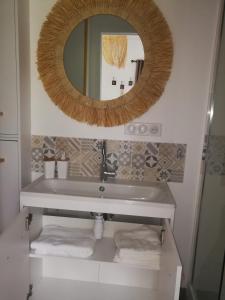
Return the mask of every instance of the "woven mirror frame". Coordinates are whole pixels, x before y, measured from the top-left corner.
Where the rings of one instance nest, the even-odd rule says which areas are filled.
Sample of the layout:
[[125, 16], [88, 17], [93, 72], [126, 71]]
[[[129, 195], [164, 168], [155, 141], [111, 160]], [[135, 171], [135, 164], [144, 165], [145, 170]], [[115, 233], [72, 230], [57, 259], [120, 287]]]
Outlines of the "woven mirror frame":
[[[55, 104], [66, 114], [75, 120], [93, 125], [109, 127], [125, 124], [144, 113], [159, 99], [163, 92], [171, 72], [173, 56], [173, 45], [171, 33], [168, 25], [160, 10], [152, 0], [58, 0], [52, 9], [42, 27], [38, 43], [37, 56], [38, 71], [46, 92]], [[99, 100], [95, 100], [87, 96], [82, 95], [72, 84], [65, 73], [63, 57], [64, 49], [67, 40], [72, 31], [79, 23], [88, 18], [99, 14], [106, 14], [118, 16], [125, 20], [132, 25], [141, 38], [143, 44], [145, 56], [144, 68], [139, 79], [133, 88], [126, 94], [116, 99], [104, 101]]]

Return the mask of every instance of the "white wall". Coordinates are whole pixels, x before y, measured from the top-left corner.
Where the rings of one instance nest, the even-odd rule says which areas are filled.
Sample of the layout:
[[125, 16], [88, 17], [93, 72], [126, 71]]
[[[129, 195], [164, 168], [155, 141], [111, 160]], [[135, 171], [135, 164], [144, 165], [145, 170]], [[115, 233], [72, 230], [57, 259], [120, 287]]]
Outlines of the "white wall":
[[44, 135], [82, 137], [91, 138], [131, 139], [147, 141], [185, 143], [187, 144], [187, 154], [184, 183], [180, 184], [171, 183], [170, 186], [174, 195], [177, 205], [175, 224], [175, 236], [184, 267], [185, 279], [187, 280], [190, 272], [192, 245], [198, 192], [201, 157], [208, 103], [210, 95], [211, 79], [214, 61], [216, 34], [221, 0], [169, 0], [159, 0], [155, 1], [163, 12], [170, 26], [173, 36], [175, 52], [172, 74], [162, 98], [148, 111], [137, 122], [153, 122], [162, 123], [163, 128], [161, 137], [157, 138], [124, 136], [124, 126], [110, 128], [99, 128], [76, 122], [65, 115], [53, 104], [43, 89], [36, 70], [36, 54], [37, 40], [41, 25], [53, 4], [57, 0], [30, 0], [31, 44], [31, 77], [32, 125], [32, 134]]

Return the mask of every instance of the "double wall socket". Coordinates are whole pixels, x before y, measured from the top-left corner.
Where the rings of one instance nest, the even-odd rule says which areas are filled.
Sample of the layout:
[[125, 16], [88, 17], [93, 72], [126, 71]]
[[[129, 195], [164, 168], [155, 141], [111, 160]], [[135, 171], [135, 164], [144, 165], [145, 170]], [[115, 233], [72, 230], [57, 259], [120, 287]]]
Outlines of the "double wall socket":
[[125, 125], [125, 134], [128, 135], [149, 136], [151, 136], [160, 137], [162, 132], [162, 124], [158, 123], [129, 123]]

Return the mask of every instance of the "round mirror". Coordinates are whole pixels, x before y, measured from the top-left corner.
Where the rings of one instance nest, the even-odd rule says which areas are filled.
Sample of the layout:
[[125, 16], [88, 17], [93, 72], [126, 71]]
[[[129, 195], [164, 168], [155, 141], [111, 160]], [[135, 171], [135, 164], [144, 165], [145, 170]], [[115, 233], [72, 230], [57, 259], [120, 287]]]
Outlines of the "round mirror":
[[[171, 72], [173, 56], [173, 46], [171, 33], [168, 25], [161, 12], [153, 0], [137, 1], [105, 0], [98, 1], [86, 0], [57, 0], [42, 26], [38, 43], [37, 56], [38, 71], [46, 91], [52, 100], [64, 113], [78, 121], [108, 127], [124, 124], [142, 115], [161, 97]], [[137, 36], [137, 32], [141, 39], [144, 49], [142, 57], [132, 57], [133, 65], [129, 63], [133, 70], [126, 78], [112, 73], [108, 77], [102, 72], [103, 64], [115, 70], [123, 72], [123, 66], [127, 64], [129, 45], [127, 36]], [[116, 19], [123, 23], [124, 28], [120, 31], [99, 25], [98, 31], [101, 32], [101, 41], [98, 45], [98, 50], [88, 49], [88, 44], [97, 43], [97, 38], [91, 35], [92, 28], [91, 23], [101, 24], [99, 20], [107, 18], [106, 24], [110, 25], [112, 19]], [[81, 40], [75, 38], [75, 45], [71, 42], [74, 30], [80, 30]], [[104, 95], [101, 90], [105, 83], [109, 84], [111, 91], [106, 87]], [[83, 55], [80, 59], [75, 56], [74, 52], [79, 51]], [[140, 76], [137, 81], [134, 77], [134, 69]], [[137, 69], [135, 60], [142, 61]], [[80, 76], [74, 82], [74, 74]], [[119, 49], [120, 54], [110, 50]], [[119, 95], [112, 92], [117, 89], [119, 90]], [[93, 54], [95, 50], [100, 58]], [[67, 52], [72, 59], [67, 58]], [[91, 68], [88, 64], [96, 65]], [[128, 93], [127, 87], [132, 88]]]
[[109, 100], [117, 98], [125, 94], [131, 90], [137, 81], [141, 73], [144, 63], [144, 50], [142, 42], [138, 34], [130, 24], [121, 18], [113, 15], [97, 15], [88, 18], [78, 24], [71, 33], [64, 47], [64, 66], [66, 75], [74, 87], [82, 94], [91, 98], [99, 100]]

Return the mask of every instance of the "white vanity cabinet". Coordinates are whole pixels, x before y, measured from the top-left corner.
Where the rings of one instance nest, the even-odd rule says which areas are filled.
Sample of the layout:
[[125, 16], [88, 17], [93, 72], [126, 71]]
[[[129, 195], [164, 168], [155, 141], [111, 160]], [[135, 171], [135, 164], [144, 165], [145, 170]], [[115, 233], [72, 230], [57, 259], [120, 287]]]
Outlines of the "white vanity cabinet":
[[[165, 231], [161, 250], [160, 269], [114, 262], [115, 248], [113, 238], [115, 231], [123, 229], [135, 229], [139, 224], [122, 222], [106, 221], [103, 239], [96, 242], [94, 254], [89, 258], [85, 259], [77, 258], [38, 255], [29, 251], [29, 242], [38, 237], [43, 226], [50, 224], [61, 225], [74, 228], [93, 228], [94, 219], [83, 219], [72, 217], [77, 205], [67, 205], [66, 199], [61, 198], [62, 205], [70, 212], [72, 216], [46, 215], [46, 208], [52, 208], [52, 200], [43, 194], [34, 205], [36, 200], [31, 197], [21, 199], [21, 212], [16, 221], [0, 238], [0, 264], [1, 268], [0, 291], [4, 296], [4, 300], [22, 300], [26, 299], [37, 300], [74, 300], [101, 300], [105, 299], [110, 300], [178, 300], [182, 268], [172, 232], [171, 225], [168, 218], [162, 217], [162, 226]], [[173, 216], [166, 205], [164, 210], [161, 202], [158, 206], [162, 208], [157, 211], [158, 217], [168, 215]], [[54, 209], [60, 209], [60, 202], [58, 198]], [[32, 297], [28, 296], [32, 285]], [[91, 210], [96, 212], [99, 207], [94, 211], [94, 203]], [[149, 211], [149, 217], [151, 217], [151, 208]], [[111, 212], [115, 213], [113, 206]], [[79, 202], [76, 210], [79, 210]], [[152, 208], [156, 207], [155, 202]], [[11, 280], [11, 276], [13, 280], [13, 286]], [[108, 210], [110, 212], [110, 204]]]

